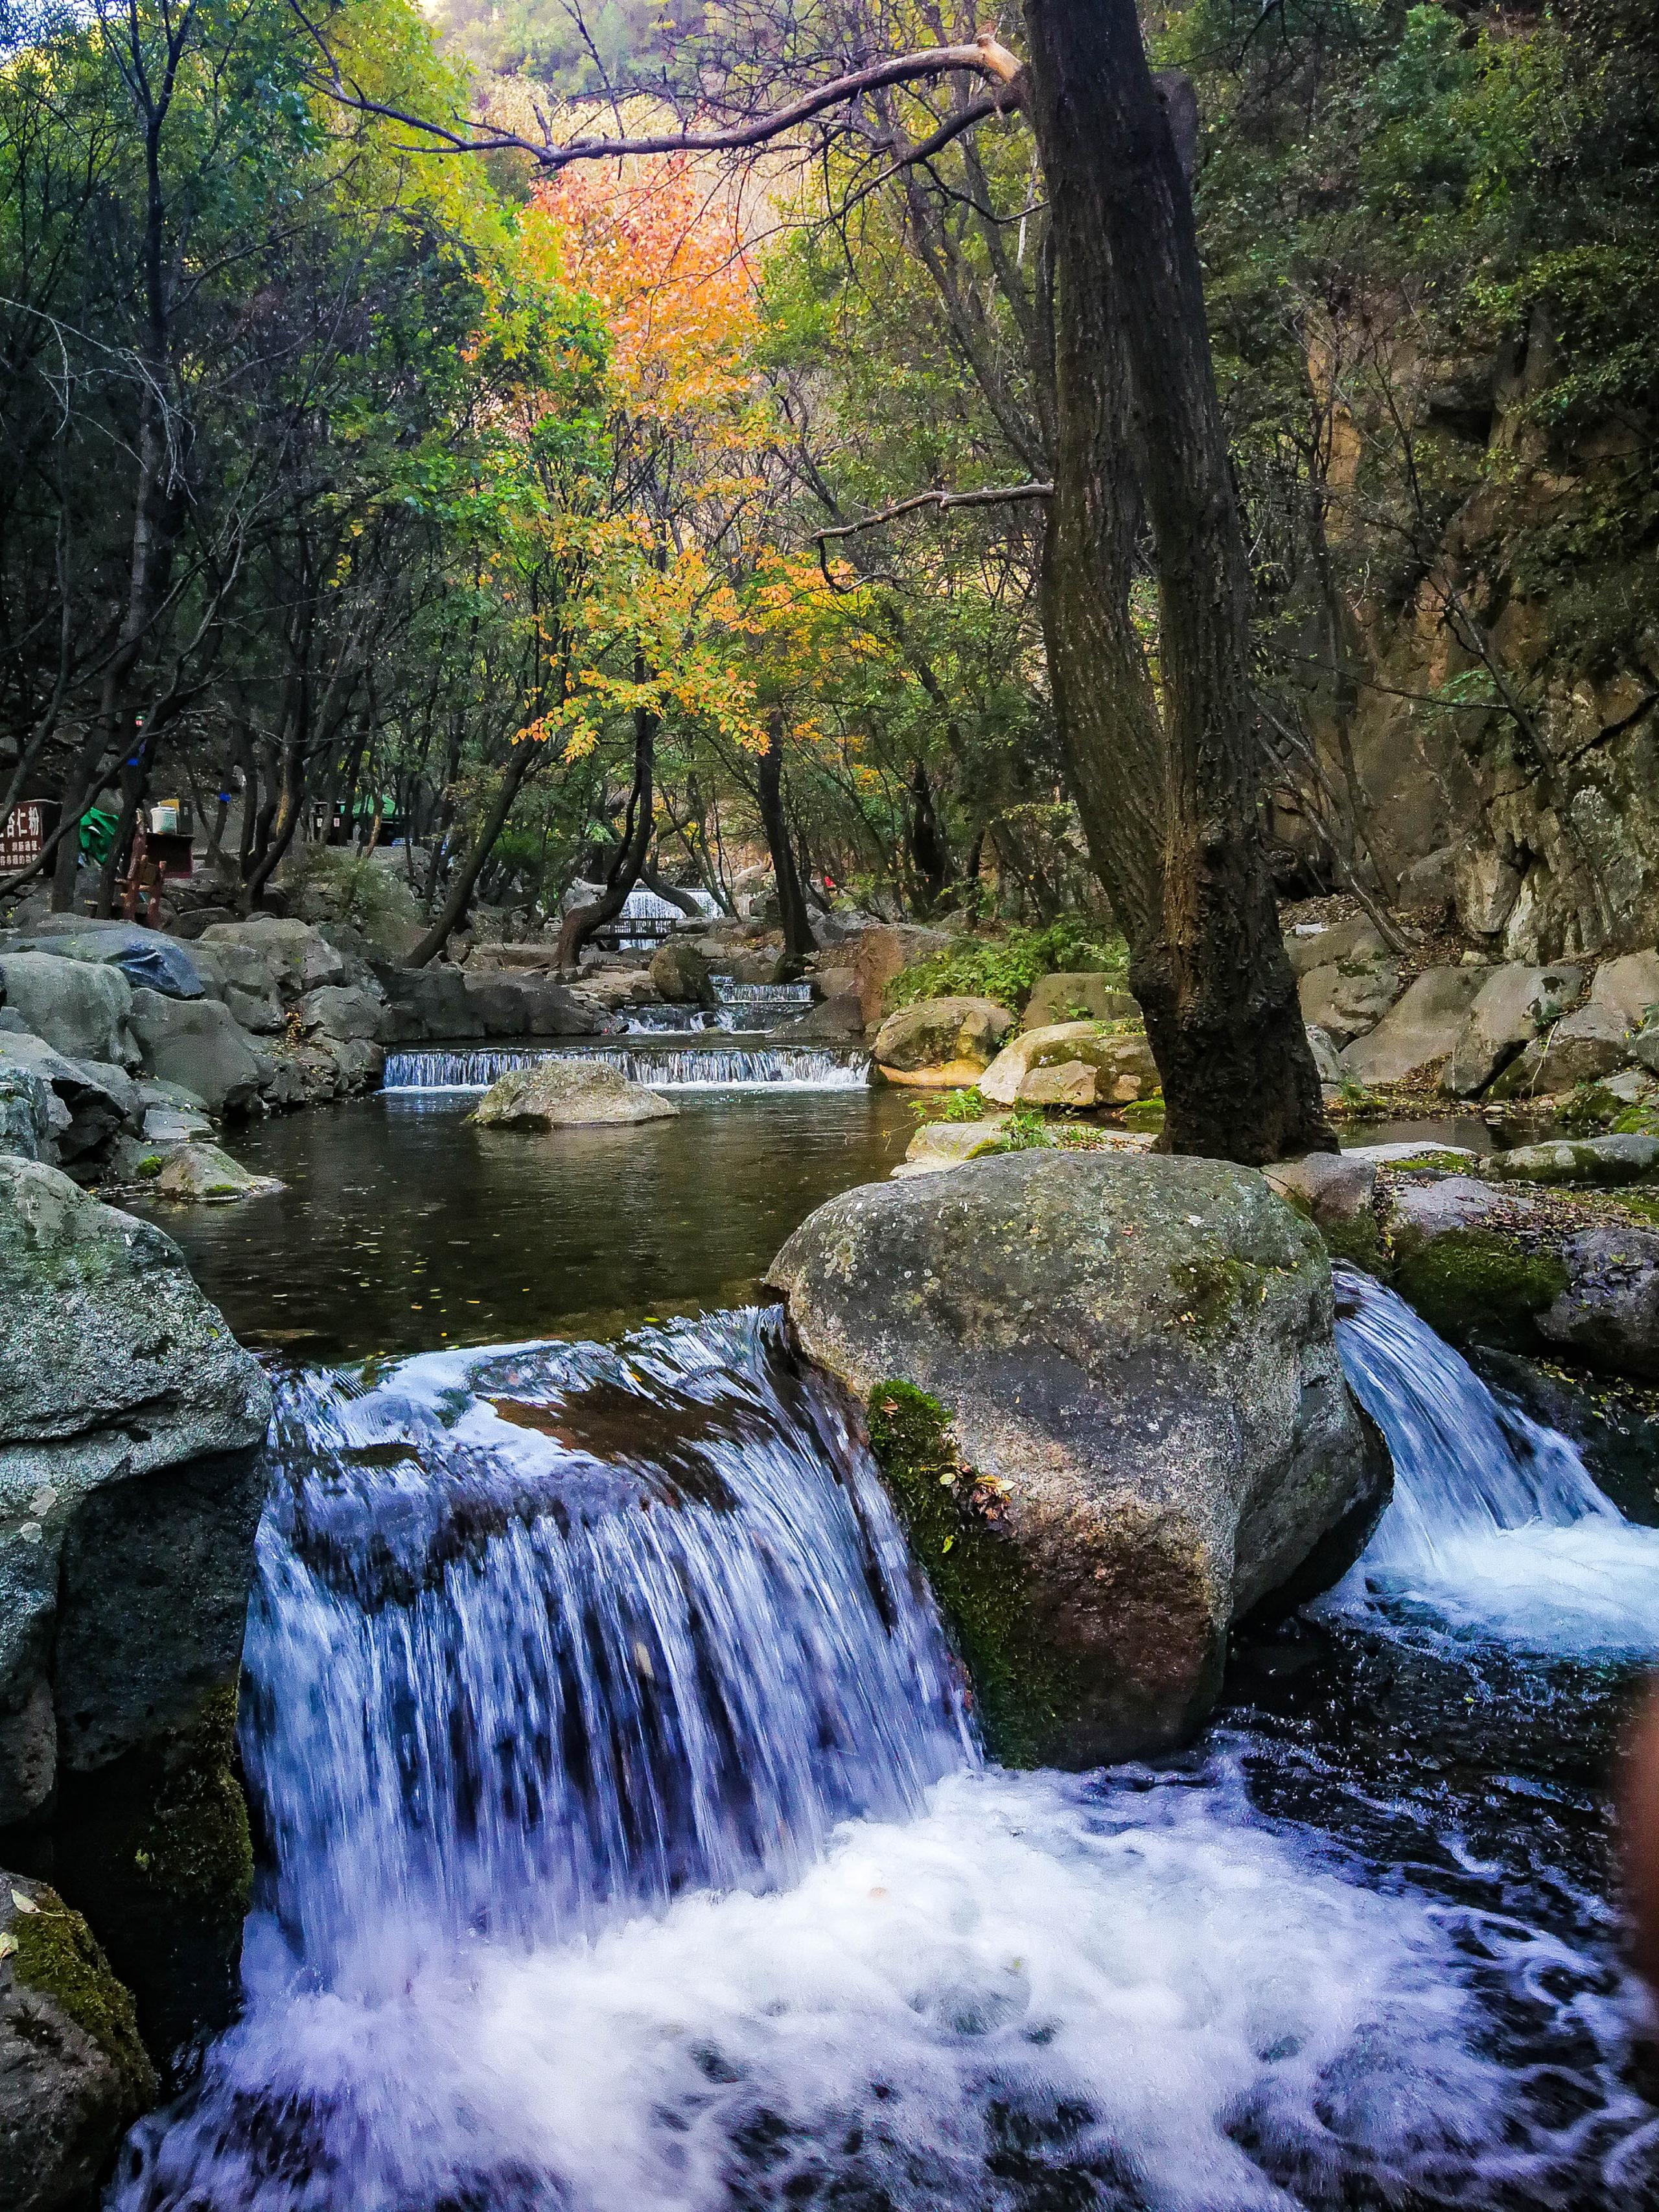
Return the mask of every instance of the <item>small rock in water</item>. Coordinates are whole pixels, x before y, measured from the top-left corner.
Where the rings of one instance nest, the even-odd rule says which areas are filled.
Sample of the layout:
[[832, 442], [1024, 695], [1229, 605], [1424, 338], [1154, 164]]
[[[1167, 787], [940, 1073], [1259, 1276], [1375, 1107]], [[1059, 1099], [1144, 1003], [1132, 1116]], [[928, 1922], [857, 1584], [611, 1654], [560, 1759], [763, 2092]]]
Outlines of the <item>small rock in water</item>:
[[179, 1201], [216, 1203], [272, 1194], [284, 1188], [277, 1179], [253, 1175], [211, 1143], [190, 1142], [179, 1146], [170, 1152], [154, 1180], [153, 1188], [159, 1195]]
[[678, 1115], [678, 1107], [646, 1086], [633, 1081], [608, 1062], [551, 1055], [525, 1067], [510, 1071], [493, 1085], [470, 1119], [482, 1126], [532, 1131], [581, 1125], [634, 1123]]
[[1502, 1179], [1522, 1179], [1548, 1183], [1618, 1185], [1644, 1179], [1659, 1164], [1659, 1137], [1633, 1133], [1540, 1142], [1492, 1155], [1484, 1164], [1486, 1174]]

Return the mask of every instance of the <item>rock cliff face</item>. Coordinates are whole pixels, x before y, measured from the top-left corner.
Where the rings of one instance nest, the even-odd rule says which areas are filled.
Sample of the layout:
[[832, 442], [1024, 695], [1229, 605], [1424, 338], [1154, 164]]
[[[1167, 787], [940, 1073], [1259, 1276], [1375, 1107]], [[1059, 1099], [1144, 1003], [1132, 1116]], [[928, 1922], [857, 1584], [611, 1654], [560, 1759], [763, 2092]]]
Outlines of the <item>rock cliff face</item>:
[[0, 1154], [0, 1828], [38, 1814], [68, 1774], [87, 1774], [192, 1722], [204, 1701], [235, 1677], [261, 1486], [256, 1456], [271, 1409], [266, 1379], [190, 1278], [179, 1249], [158, 1229], [96, 1201], [53, 1168]]
[[792, 1237], [769, 1270], [805, 1352], [868, 1406], [872, 1441], [973, 1674], [991, 1747], [1012, 1759], [1082, 1765], [1169, 1747], [1198, 1726], [1216, 1694], [1228, 1626], [1273, 1592], [1307, 1595], [1345, 1570], [1387, 1498], [1387, 1454], [1349, 1396], [1333, 1343], [1330, 1269], [1317, 1233], [1250, 1170], [1206, 1160], [1026, 1152], [853, 1190], [821, 1208]]

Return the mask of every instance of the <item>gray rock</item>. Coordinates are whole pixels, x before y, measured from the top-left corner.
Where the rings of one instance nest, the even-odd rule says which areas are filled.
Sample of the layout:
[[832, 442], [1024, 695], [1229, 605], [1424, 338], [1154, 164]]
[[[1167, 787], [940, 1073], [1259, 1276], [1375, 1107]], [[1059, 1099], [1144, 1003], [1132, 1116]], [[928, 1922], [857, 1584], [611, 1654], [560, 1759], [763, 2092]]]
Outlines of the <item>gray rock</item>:
[[911, 1139], [904, 1160], [891, 1171], [895, 1178], [940, 1172], [963, 1164], [965, 1161], [994, 1152], [1005, 1137], [1008, 1117], [1003, 1114], [965, 1122], [933, 1121], [921, 1126]]
[[1520, 897], [1523, 881], [1521, 870], [1483, 836], [1469, 838], [1458, 849], [1454, 867], [1457, 915], [1465, 931], [1472, 935], [1495, 938], [1504, 931]]
[[157, 1741], [235, 1674], [262, 1483], [252, 1456], [270, 1413], [269, 1384], [191, 1281], [179, 1249], [157, 1228], [99, 1203], [53, 1169], [0, 1156], [0, 1304], [8, 1319], [0, 1343], [0, 1802], [20, 1820], [47, 1802], [60, 1769], [89, 1772], [129, 1748]]
[[301, 921], [262, 915], [235, 922], [215, 924], [204, 932], [196, 945], [211, 954], [217, 947], [230, 946], [252, 952], [275, 982], [283, 1002], [291, 1002], [325, 985], [347, 983], [349, 979], [348, 959], [318, 929]]
[[1329, 1032], [1316, 1024], [1309, 1024], [1306, 1030], [1309, 1044], [1314, 1058], [1316, 1070], [1322, 1085], [1340, 1083], [1341, 1079], [1338, 1046]]
[[1547, 1094], [1570, 1089], [1580, 1082], [1597, 1080], [1624, 1065], [1628, 1056], [1624, 1019], [1608, 1006], [1593, 1002], [1555, 1023], [1545, 1034], [1534, 1039], [1492, 1085], [1490, 1095], [1495, 1099]]
[[1397, 1187], [1392, 1191], [1389, 1227], [1397, 1244], [1418, 1249], [1443, 1237], [1474, 1231], [1502, 1231], [1534, 1210], [1527, 1202], [1476, 1177], [1451, 1176], [1426, 1185]]
[[380, 999], [361, 988], [325, 986], [307, 994], [298, 1001], [295, 1011], [301, 1030], [309, 1036], [319, 1035], [335, 1041], [378, 1039], [383, 1009]]
[[1085, 1109], [1100, 1104], [1127, 1103], [1154, 1095], [1160, 1081], [1146, 1037], [1134, 1033], [1109, 1033], [1094, 1023], [1073, 1023], [1021, 1033], [1003, 1048], [977, 1084], [984, 1097], [998, 1105], [1061, 1106]]
[[781, 1039], [801, 1043], [849, 1042], [860, 1038], [864, 1030], [862, 1005], [855, 992], [831, 994], [782, 1028], [777, 1032]]
[[114, 1976], [84, 1920], [44, 1883], [25, 1876], [0, 1872], [0, 2205], [7, 2212], [79, 2212], [95, 2203], [125, 2131], [156, 2098], [158, 2085], [137, 2032], [131, 1996]]
[[179, 1202], [221, 1203], [275, 1194], [284, 1187], [275, 1178], [254, 1175], [216, 1146], [205, 1142], [186, 1142], [171, 1149], [152, 1185], [157, 1196]]
[[1659, 1381], [1659, 1235], [1627, 1227], [1606, 1227], [1584, 1231], [1567, 1241], [1560, 1255], [1568, 1273], [1568, 1285], [1536, 1322], [1540, 1333], [1549, 1344], [1597, 1369], [1650, 1382]]
[[371, 1040], [362, 1039], [329, 1040], [325, 1047], [336, 1067], [336, 1089], [339, 1095], [350, 1095], [378, 1089], [383, 1078], [386, 1055], [384, 1048]]
[[1421, 973], [1372, 1031], [1347, 1046], [1340, 1056], [1344, 1077], [1364, 1085], [1423, 1080], [1454, 1050], [1472, 1005], [1488, 977], [1486, 969], [1437, 968]]
[[1305, 1024], [1325, 1030], [1340, 1048], [1375, 1026], [1399, 999], [1401, 987], [1399, 966], [1368, 925], [1368, 934], [1348, 957], [1306, 969], [1298, 981], [1299, 1002]]
[[1311, 1154], [1273, 1164], [1261, 1170], [1273, 1192], [1323, 1225], [1355, 1220], [1370, 1210], [1376, 1186], [1376, 1164], [1347, 1152]]
[[375, 963], [374, 972], [388, 1001], [384, 1041], [390, 1042], [413, 1042], [428, 1040], [463, 1041], [480, 1033], [476, 1025], [477, 1018], [468, 994], [466, 978], [460, 969], [439, 963], [415, 969], [384, 962]]
[[1346, 963], [1357, 968], [1370, 968], [1389, 962], [1392, 957], [1371, 921], [1362, 913], [1354, 914], [1320, 929], [1297, 928], [1285, 932], [1284, 941], [1289, 964], [1298, 979], [1321, 968]]
[[113, 967], [122, 973], [132, 988], [149, 988], [184, 1000], [201, 997], [204, 988], [192, 957], [176, 938], [123, 921], [85, 921], [65, 915], [53, 917], [23, 939], [20, 950], [40, 950], [53, 955]]
[[1607, 1007], [1628, 1030], [1640, 1029], [1655, 1009], [1659, 1009], [1659, 950], [1637, 952], [1604, 962], [1596, 972], [1591, 988], [1591, 1004]]
[[33, 1069], [19, 1065], [0, 1065], [0, 1152], [33, 1161], [57, 1161], [56, 1128], [69, 1124], [68, 1110], [59, 1106], [59, 1117], [53, 1117], [54, 1092], [46, 1079]]
[[187, 1004], [143, 990], [133, 994], [131, 1025], [140, 1044], [146, 1070], [161, 1079], [182, 1085], [200, 1097], [215, 1117], [242, 1115], [257, 1109], [262, 1089], [270, 1081], [273, 1071], [270, 1058], [255, 1050], [226, 1006], [212, 999]]
[[551, 1055], [525, 1068], [511, 1071], [493, 1085], [470, 1119], [481, 1126], [514, 1130], [544, 1131], [574, 1126], [611, 1123], [629, 1124], [678, 1116], [677, 1106], [606, 1062]]
[[111, 1145], [126, 1125], [137, 1127], [139, 1112], [137, 1086], [121, 1067], [74, 1060], [38, 1037], [8, 1031], [0, 1034], [0, 1073], [21, 1070], [35, 1076], [49, 1086], [63, 1112], [52, 1116], [52, 1130], [60, 1161], [91, 1163]]
[[867, 929], [856, 940], [857, 950], [853, 961], [866, 1028], [878, 1027], [884, 1018], [886, 986], [902, 969], [946, 949], [952, 940], [945, 933], [904, 925], [883, 925]]
[[973, 1084], [990, 1065], [1015, 1023], [1012, 1011], [988, 999], [962, 996], [924, 1000], [902, 1008], [884, 1020], [873, 1041], [872, 1056], [890, 1080], [918, 1087], [948, 1088]]
[[0, 999], [25, 1022], [29, 1031], [71, 1059], [131, 1066], [137, 1060], [127, 1025], [134, 994], [125, 976], [112, 968], [35, 951], [0, 954]]
[[219, 940], [204, 939], [197, 947], [198, 965], [209, 990], [225, 1005], [239, 1025], [255, 1035], [273, 1036], [282, 1033], [285, 1025], [283, 1004], [274, 969], [265, 956], [256, 946], [232, 939]]
[[1445, 912], [1454, 905], [1456, 895], [1456, 848], [1448, 844], [1427, 854], [1402, 869], [1399, 881], [1399, 903], [1406, 908], [1431, 908]]
[[179, 1111], [199, 1114], [205, 1111], [204, 1102], [196, 1094], [182, 1085], [165, 1082], [153, 1077], [140, 1077], [136, 1085], [140, 1113], [144, 1113], [153, 1107], [161, 1107]]
[[1138, 1018], [1139, 1012], [1138, 1002], [1103, 973], [1090, 971], [1054, 972], [1040, 977], [1033, 986], [1022, 1017], [1022, 1027], [1034, 1029], [1081, 1018], [1111, 1020]]
[[696, 1005], [711, 1000], [708, 963], [693, 944], [678, 937], [664, 944], [653, 957], [649, 970], [652, 983], [662, 998], [671, 1003]]
[[[948, 1174], [854, 1188], [811, 1215], [769, 1269], [805, 1352], [868, 1404], [885, 1473], [915, 1532], [937, 1529], [940, 1480], [952, 1488], [957, 1536], [970, 1564], [951, 1564], [934, 1534], [919, 1553], [950, 1613], [953, 1590], [989, 1586], [1000, 1593], [994, 1628], [954, 1611], [994, 1748], [1027, 1760], [1081, 1765], [1169, 1747], [1200, 1725], [1217, 1692], [1229, 1624], [1273, 1592], [1310, 1593], [1351, 1560], [1388, 1494], [1387, 1455], [1351, 1401], [1334, 1346], [1329, 1265], [1319, 1235], [1249, 1170], [1205, 1159], [1026, 1152], [968, 1164]], [[939, 1474], [940, 1444], [909, 1462], [898, 1438], [926, 1411], [905, 1390], [925, 1392], [950, 1422], [955, 1456]]]
[[1538, 968], [1514, 963], [1492, 971], [1476, 994], [1442, 1078], [1442, 1087], [1455, 1097], [1478, 1096], [1544, 1026], [1559, 1020], [1583, 988], [1583, 971], [1574, 967]]
[[150, 1145], [188, 1144], [198, 1138], [210, 1139], [213, 1125], [205, 1113], [163, 1103], [144, 1109], [141, 1135]]
[[601, 1026], [597, 1016], [580, 1006], [568, 989], [544, 977], [495, 973], [465, 979], [467, 1034], [488, 1036], [593, 1035]]
[[1482, 1163], [1484, 1173], [1502, 1181], [1518, 1179], [1552, 1184], [1615, 1186], [1643, 1180], [1659, 1164], [1659, 1138], [1639, 1134], [1609, 1134], [1585, 1139], [1549, 1140], [1494, 1153]]
[[1626, 1048], [1632, 1060], [1651, 1073], [1659, 1075], [1659, 1022], [1638, 1030], [1626, 1040]]

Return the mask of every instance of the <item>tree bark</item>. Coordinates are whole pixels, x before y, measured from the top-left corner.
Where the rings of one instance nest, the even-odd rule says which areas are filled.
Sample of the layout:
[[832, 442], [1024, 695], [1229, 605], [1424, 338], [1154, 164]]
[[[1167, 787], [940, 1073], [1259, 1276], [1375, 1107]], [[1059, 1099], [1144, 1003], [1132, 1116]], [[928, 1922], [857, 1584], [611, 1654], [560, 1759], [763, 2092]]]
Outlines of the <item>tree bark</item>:
[[[1248, 662], [1249, 568], [1208, 345], [1194, 220], [1168, 114], [1149, 71], [1133, 0], [1024, 0], [1032, 48], [1026, 106], [1038, 141], [1055, 228], [1057, 449], [1045, 565], [1043, 612], [1057, 715], [1092, 856], [1131, 944], [1131, 980], [1164, 1084], [1168, 1149], [1257, 1163], [1334, 1145], [1279, 928], [1259, 819], [1259, 776]], [[1129, 615], [1132, 556], [1143, 515], [1151, 535], [1158, 586], [1160, 699]]]
[[790, 962], [800, 963], [817, 950], [781, 796], [783, 714], [775, 708], [769, 717], [767, 744], [758, 762], [757, 783], [758, 807], [774, 867], [786, 957]]
[[646, 864], [654, 826], [654, 744], [660, 725], [657, 715], [641, 707], [635, 713], [635, 736], [634, 775], [622, 844], [608, 873], [605, 888], [599, 899], [574, 909], [564, 917], [556, 946], [555, 965], [561, 969], [576, 967], [581, 951], [599, 929], [620, 915]]
[[[437, 957], [465, 911], [478, 877], [506, 823], [514, 800], [537, 756], [537, 742], [526, 738], [514, 746], [513, 757], [470, 853], [453, 880], [441, 912], [410, 955], [408, 965], [423, 967]], [[434, 874], [439, 857], [434, 852]]]

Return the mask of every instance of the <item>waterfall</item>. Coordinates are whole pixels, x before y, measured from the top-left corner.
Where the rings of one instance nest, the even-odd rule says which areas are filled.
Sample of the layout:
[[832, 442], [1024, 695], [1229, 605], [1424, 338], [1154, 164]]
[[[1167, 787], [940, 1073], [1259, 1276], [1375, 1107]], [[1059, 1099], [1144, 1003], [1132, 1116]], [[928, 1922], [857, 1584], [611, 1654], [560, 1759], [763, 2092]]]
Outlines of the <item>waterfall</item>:
[[1360, 1562], [1322, 1605], [1325, 1610], [1423, 1608], [1459, 1631], [1495, 1633], [1551, 1650], [1659, 1651], [1659, 1531], [1632, 1526], [1595, 1486], [1571, 1442], [1496, 1398], [1462, 1358], [1392, 1291], [1356, 1269], [1337, 1267], [1338, 1346], [1352, 1389], [1387, 1437], [1395, 1463], [1395, 1495]]
[[[693, 1046], [653, 1050], [617, 1044], [582, 1046], [575, 1056], [617, 1066], [631, 1079], [657, 1089], [755, 1089], [838, 1090], [866, 1088], [870, 1079], [868, 1055], [807, 1047]], [[493, 1048], [398, 1051], [386, 1055], [382, 1087], [387, 1091], [483, 1091], [508, 1071], [531, 1065], [548, 1054], [539, 1048]]]
[[1638, 2202], [1647, 2107], [1622, 2084], [1629, 2033], [1601, 1955], [1517, 1917], [1401, 1883], [1376, 1889], [1338, 1842], [1252, 1809], [1238, 1743], [1166, 1771], [1087, 1777], [1008, 1774], [978, 1764], [933, 1611], [842, 1400], [796, 1364], [778, 1317], [750, 1313], [643, 1333], [620, 1344], [446, 1352], [289, 1384], [278, 1413], [245, 1659], [243, 1758], [266, 1863], [243, 1945], [244, 2009], [173, 2109], [139, 2123], [112, 2188], [112, 2212], [785, 2212], [807, 2205], [985, 2212], [1135, 2204], [1148, 2212], [1270, 2212], [1382, 2202], [1484, 2212], [1518, 2202]]
[[811, 986], [804, 981], [768, 983], [764, 984], [740, 982], [727, 975], [715, 975], [710, 980], [716, 1001], [720, 1006], [803, 1010], [811, 1003]]

